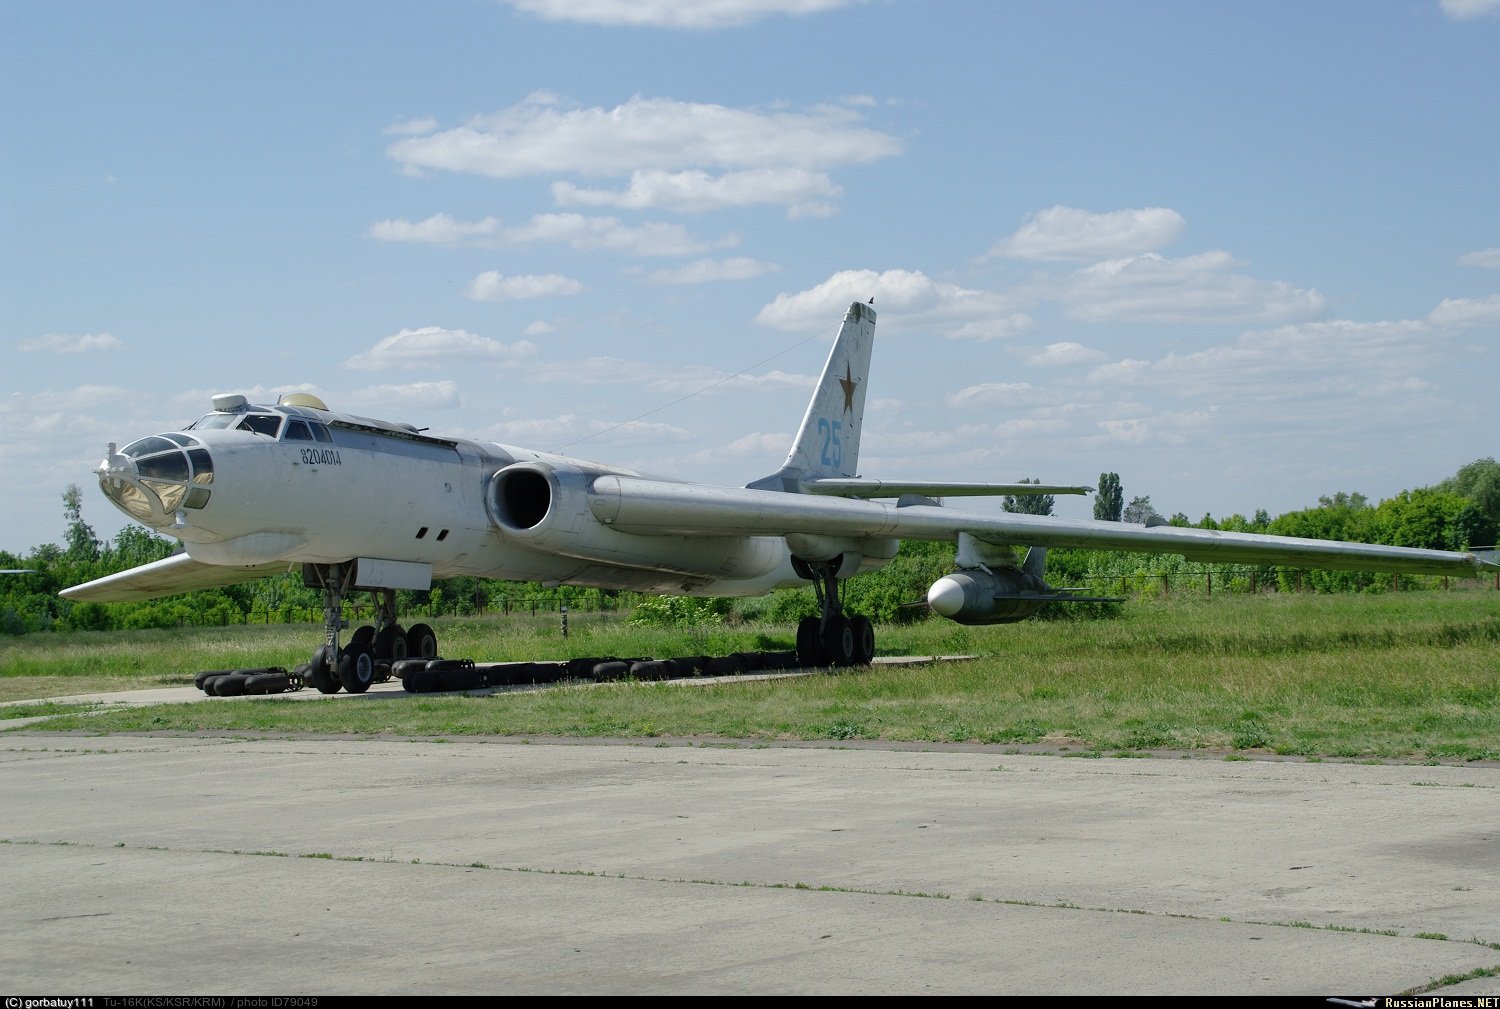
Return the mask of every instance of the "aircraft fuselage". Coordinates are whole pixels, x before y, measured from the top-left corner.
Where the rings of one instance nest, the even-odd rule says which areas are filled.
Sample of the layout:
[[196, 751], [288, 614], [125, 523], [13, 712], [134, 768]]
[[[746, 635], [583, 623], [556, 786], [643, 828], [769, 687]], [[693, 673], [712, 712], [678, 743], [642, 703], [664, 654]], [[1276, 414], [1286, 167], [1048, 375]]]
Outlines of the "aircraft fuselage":
[[589, 513], [588, 497], [593, 478], [603, 475], [639, 476], [626, 470], [513, 447], [431, 436], [406, 426], [334, 413], [309, 405], [250, 406], [241, 396], [216, 397], [216, 410], [183, 430], [142, 439], [111, 453], [98, 470], [103, 491], [126, 514], [181, 542], [192, 559], [213, 565], [332, 564], [362, 558], [396, 562], [434, 578], [463, 575], [683, 594], [722, 595], [759, 594], [779, 586], [801, 584], [782, 537], [736, 536], [670, 541], [615, 531]]

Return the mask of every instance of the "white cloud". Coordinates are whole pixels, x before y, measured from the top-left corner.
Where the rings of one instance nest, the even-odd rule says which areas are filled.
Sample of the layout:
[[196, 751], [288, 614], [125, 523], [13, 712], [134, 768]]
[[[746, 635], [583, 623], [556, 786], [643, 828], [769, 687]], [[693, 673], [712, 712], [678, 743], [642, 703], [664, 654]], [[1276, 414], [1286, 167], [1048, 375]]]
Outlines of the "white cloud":
[[641, 225], [627, 225], [612, 217], [590, 217], [574, 213], [536, 215], [525, 225], [503, 229], [498, 239], [505, 244], [562, 243], [580, 251], [608, 251], [637, 256], [685, 256], [737, 245], [740, 239], [732, 235], [710, 242], [700, 241], [679, 225], [652, 221]]
[[[1459, 256], [1458, 263], [1462, 265], [1490, 269], [1500, 269], [1500, 246], [1468, 253]], [[1500, 0], [1495, 1], [1500, 4]]]
[[901, 143], [896, 137], [862, 125], [858, 111], [826, 104], [802, 112], [737, 109], [719, 105], [637, 97], [613, 108], [562, 108], [554, 96], [536, 92], [510, 108], [491, 115], [474, 117], [460, 127], [397, 140], [388, 147], [388, 156], [407, 168], [464, 172], [499, 178], [572, 173], [612, 175], [640, 172], [677, 173], [686, 168], [742, 170], [768, 168], [816, 171], [839, 165], [866, 163], [901, 152]]
[[370, 227], [369, 236], [382, 241], [413, 242], [437, 244], [460, 244], [494, 236], [501, 225], [497, 218], [487, 217], [479, 221], [467, 222], [457, 220], [446, 214], [438, 213], [416, 223], [405, 219], [389, 219], [380, 221]]
[[1180, 214], [1171, 209], [1155, 207], [1096, 213], [1058, 205], [1031, 216], [1015, 233], [992, 246], [989, 255], [1030, 260], [1093, 260], [1123, 257], [1156, 250], [1172, 242], [1181, 234], [1186, 222]]
[[681, 225], [661, 222], [627, 225], [614, 217], [592, 217], [576, 213], [539, 214], [520, 225], [505, 226], [494, 216], [475, 221], [461, 221], [441, 212], [416, 222], [401, 218], [383, 220], [371, 226], [368, 234], [377, 240], [448, 245], [471, 245], [488, 248], [548, 243], [565, 244], [580, 251], [610, 251], [643, 256], [682, 256], [738, 245], [738, 237], [731, 234], [711, 242], [696, 239]]
[[393, 408], [455, 409], [463, 406], [456, 382], [452, 380], [369, 386], [355, 391], [347, 395], [348, 408], [353, 409], [378, 411], [382, 417]]
[[576, 279], [564, 277], [556, 274], [503, 276], [496, 271], [487, 271], [476, 276], [467, 289], [466, 296], [474, 300], [491, 302], [553, 296], [568, 296], [578, 294], [584, 290], [584, 285]]
[[561, 206], [609, 206], [635, 210], [656, 209], [679, 213], [699, 213], [713, 210], [768, 204], [787, 206], [789, 215], [807, 217], [833, 207], [831, 201], [842, 197], [842, 191], [825, 173], [790, 167], [778, 167], [729, 172], [717, 175], [699, 170], [669, 172], [657, 170], [633, 172], [627, 187], [621, 191], [582, 188], [570, 182], [559, 181], [552, 184], [553, 199]]
[[966, 387], [948, 397], [947, 402], [950, 406], [959, 407], [1000, 405], [1011, 406], [1032, 400], [1037, 390], [1029, 383], [1023, 382], [1011, 383], [991, 382]]
[[1481, 299], [1445, 299], [1428, 315], [1428, 321], [1435, 326], [1454, 328], [1464, 328], [1500, 325], [1500, 294]]
[[37, 338], [21, 339], [16, 342], [17, 348], [24, 352], [46, 352], [62, 354], [78, 354], [101, 350], [116, 350], [124, 347], [124, 342], [108, 333], [98, 334], [47, 334]]
[[977, 320], [965, 323], [944, 334], [952, 339], [965, 339], [986, 342], [1008, 339], [1033, 327], [1035, 321], [1026, 313], [1014, 313], [1009, 315]]
[[451, 330], [431, 326], [415, 329], [404, 329], [379, 341], [370, 351], [348, 358], [341, 367], [356, 370], [374, 370], [393, 367], [433, 366], [458, 360], [469, 362], [484, 360], [507, 362], [531, 356], [537, 352], [536, 346], [526, 341], [509, 344], [478, 336], [465, 330]]
[[1211, 251], [1173, 260], [1154, 253], [1099, 263], [1074, 272], [1060, 297], [1069, 317], [1095, 322], [1132, 321], [1183, 323], [1251, 323], [1306, 318], [1324, 310], [1324, 297], [1316, 291], [1296, 288], [1282, 281], [1264, 281], [1231, 271], [1234, 261], [1225, 251]]
[[883, 328], [889, 332], [893, 321], [898, 329], [929, 327], [951, 335], [975, 320], [993, 321], [996, 316], [1009, 315], [1006, 297], [992, 292], [967, 289], [949, 283], [932, 280], [919, 271], [895, 270], [880, 272], [869, 270], [841, 271], [815, 287], [795, 294], [780, 294], [757, 314], [756, 322], [783, 330], [798, 330], [813, 326], [824, 326], [837, 319], [852, 301], [868, 302], [872, 297]]
[[1450, 19], [1461, 21], [1470, 20], [1500, 12], [1500, 0], [1441, 0], [1441, 8]]
[[1333, 409], [1334, 401], [1381, 401], [1377, 390], [1392, 382], [1417, 377], [1432, 369], [1446, 367], [1448, 350], [1427, 323], [1412, 320], [1366, 323], [1338, 320], [1300, 324], [1243, 333], [1233, 342], [1186, 354], [1171, 353], [1157, 360], [1126, 359], [1092, 369], [1089, 381], [1114, 388], [1133, 387], [1166, 391], [1180, 399], [1212, 399], [1215, 404], [1237, 403], [1254, 415], [1264, 414], [1274, 404], [1291, 405], [1303, 420], [1315, 408]]
[[746, 257], [733, 257], [721, 260], [703, 259], [675, 268], [654, 271], [649, 278], [652, 283], [681, 285], [730, 280], [744, 280], [778, 271], [779, 266]]
[[775, 15], [802, 16], [851, 5], [864, 0], [507, 0], [516, 10], [548, 20], [580, 22], [599, 25], [692, 29], [710, 29], [742, 26]]
[[535, 320], [525, 326], [522, 330], [522, 335], [528, 337], [549, 335], [557, 330], [556, 326], [543, 320]]
[[1076, 342], [1058, 342], [1049, 345], [1042, 350], [1029, 354], [1026, 358], [1028, 363], [1040, 366], [1056, 366], [1086, 363], [1092, 363], [1103, 359], [1105, 355], [1102, 351], [1086, 347]]

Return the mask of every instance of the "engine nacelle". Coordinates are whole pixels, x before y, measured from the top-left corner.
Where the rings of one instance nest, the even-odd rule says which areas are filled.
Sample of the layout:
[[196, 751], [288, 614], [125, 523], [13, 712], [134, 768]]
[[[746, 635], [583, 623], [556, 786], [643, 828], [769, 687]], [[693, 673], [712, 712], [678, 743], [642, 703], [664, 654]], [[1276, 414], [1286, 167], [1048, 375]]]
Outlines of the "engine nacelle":
[[1049, 595], [1048, 587], [1039, 577], [1013, 569], [1004, 569], [994, 572], [976, 569], [956, 572], [938, 579], [928, 590], [927, 601], [933, 612], [962, 624], [977, 625], [1017, 622], [1035, 614], [1046, 602], [1046, 598], [1027, 598]]
[[485, 504], [492, 522], [508, 541], [534, 550], [600, 564], [720, 579], [748, 580], [767, 576], [783, 563], [783, 554], [777, 542], [769, 537], [721, 536], [692, 537], [625, 533], [599, 520], [589, 506], [594, 480], [608, 472], [549, 462], [531, 461], [516, 463], [496, 471], [486, 491]]

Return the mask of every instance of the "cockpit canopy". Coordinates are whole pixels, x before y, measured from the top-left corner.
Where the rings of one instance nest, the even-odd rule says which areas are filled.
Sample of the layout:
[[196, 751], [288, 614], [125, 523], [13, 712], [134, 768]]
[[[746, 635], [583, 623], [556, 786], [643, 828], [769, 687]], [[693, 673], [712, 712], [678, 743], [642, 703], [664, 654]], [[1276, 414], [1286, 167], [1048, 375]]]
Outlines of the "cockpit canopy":
[[133, 464], [133, 476], [108, 460], [100, 473], [101, 489], [117, 506], [136, 519], [155, 525], [181, 508], [201, 509], [207, 505], [214, 476], [212, 458], [199, 440], [183, 434], [170, 433], [140, 439], [128, 445], [119, 453]]

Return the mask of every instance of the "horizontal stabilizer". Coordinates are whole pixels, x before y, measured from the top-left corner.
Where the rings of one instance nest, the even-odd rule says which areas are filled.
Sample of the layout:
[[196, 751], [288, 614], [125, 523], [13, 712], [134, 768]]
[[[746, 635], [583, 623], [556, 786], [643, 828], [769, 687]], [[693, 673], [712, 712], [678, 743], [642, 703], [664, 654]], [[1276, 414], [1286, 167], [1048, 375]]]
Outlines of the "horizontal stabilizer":
[[919, 495], [932, 498], [958, 496], [1019, 496], [1053, 494], [1083, 495], [1093, 492], [1093, 487], [1082, 485], [1041, 485], [1033, 483], [952, 483], [921, 481], [891, 481], [854, 478], [823, 478], [803, 482], [800, 487], [805, 493], [866, 499], [879, 498], [896, 498], [906, 495]]

